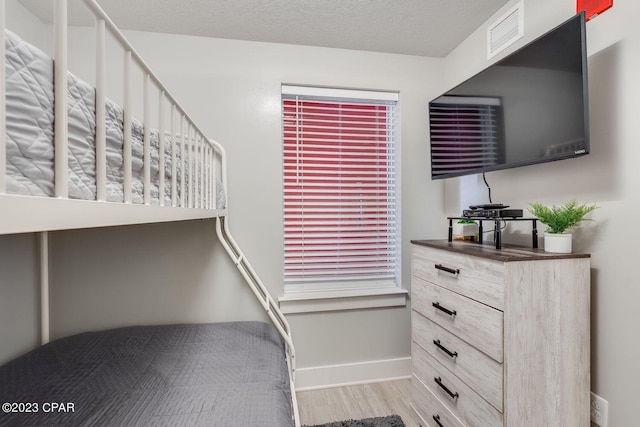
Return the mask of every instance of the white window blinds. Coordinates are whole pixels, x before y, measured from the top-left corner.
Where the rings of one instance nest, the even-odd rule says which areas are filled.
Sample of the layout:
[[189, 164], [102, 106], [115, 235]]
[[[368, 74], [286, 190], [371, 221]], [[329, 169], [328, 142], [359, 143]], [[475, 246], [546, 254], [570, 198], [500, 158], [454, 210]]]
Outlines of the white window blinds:
[[[335, 90], [327, 97], [299, 93], [305, 91], [283, 87], [282, 103], [284, 188], [284, 268], [285, 293], [290, 285], [299, 291], [300, 285], [311, 283], [333, 284], [394, 283], [398, 270], [398, 205], [396, 189], [396, 161], [399, 127], [397, 94], [384, 93], [377, 99], [362, 99], [359, 91], [349, 91], [350, 98], [337, 97]], [[372, 93], [366, 92], [364, 98], [368, 98]]]

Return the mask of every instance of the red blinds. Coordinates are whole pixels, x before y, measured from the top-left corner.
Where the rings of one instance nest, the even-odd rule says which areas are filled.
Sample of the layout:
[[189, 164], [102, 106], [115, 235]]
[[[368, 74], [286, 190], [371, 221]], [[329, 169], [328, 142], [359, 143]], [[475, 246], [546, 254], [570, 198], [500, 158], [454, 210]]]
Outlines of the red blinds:
[[396, 181], [395, 156], [396, 103], [387, 101], [374, 102], [357, 100], [305, 99], [299, 96], [283, 95], [284, 173], [284, 286], [309, 283], [338, 282], [393, 282], [396, 276], [397, 262]]
[[504, 148], [502, 122], [502, 108], [500, 99], [485, 97], [443, 96], [430, 104], [430, 126], [432, 169], [433, 178], [443, 175], [454, 174], [461, 174], [467, 171], [490, 167], [503, 162]]

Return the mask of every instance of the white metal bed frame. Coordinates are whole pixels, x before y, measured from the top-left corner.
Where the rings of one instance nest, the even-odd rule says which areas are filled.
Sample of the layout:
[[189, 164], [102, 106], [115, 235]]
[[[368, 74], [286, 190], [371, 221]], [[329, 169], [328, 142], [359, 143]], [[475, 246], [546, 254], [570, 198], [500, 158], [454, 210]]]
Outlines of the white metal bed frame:
[[[5, 66], [0, 66], [0, 189], [0, 235], [7, 234], [35, 232], [39, 234], [41, 298], [41, 340], [43, 344], [49, 341], [49, 231], [210, 218], [216, 218], [216, 233], [221, 243], [285, 342], [291, 389], [294, 425], [300, 425], [294, 382], [295, 376], [295, 355], [290, 326], [274, 300], [230, 234], [226, 207], [216, 207], [216, 176], [227, 194], [226, 157], [224, 149], [218, 142], [208, 139], [173, 97], [95, 0], [82, 0], [95, 18], [96, 40], [96, 200], [77, 200], [68, 198], [67, 65], [67, 0], [55, 0], [54, 13], [55, 51], [54, 56], [54, 182], [55, 198], [6, 194], [6, 83]], [[123, 109], [124, 139], [123, 143], [124, 203], [106, 202], [106, 123], [105, 112], [106, 90], [106, 38], [107, 30], [124, 51], [124, 96]], [[145, 124], [143, 138], [144, 204], [132, 204], [131, 103], [131, 65], [136, 65], [143, 72], [143, 120]], [[159, 206], [151, 205], [150, 121], [151, 117], [149, 94], [151, 84], [159, 91]], [[169, 131], [172, 159], [171, 206], [165, 206], [165, 134]], [[0, 0], [0, 58], [5, 58], [6, 1]], [[180, 197], [177, 197], [176, 150], [180, 142], [181, 164]], [[164, 128], [165, 100], [170, 106], [170, 129]], [[188, 188], [185, 188], [185, 172], [187, 168], [190, 178]]]

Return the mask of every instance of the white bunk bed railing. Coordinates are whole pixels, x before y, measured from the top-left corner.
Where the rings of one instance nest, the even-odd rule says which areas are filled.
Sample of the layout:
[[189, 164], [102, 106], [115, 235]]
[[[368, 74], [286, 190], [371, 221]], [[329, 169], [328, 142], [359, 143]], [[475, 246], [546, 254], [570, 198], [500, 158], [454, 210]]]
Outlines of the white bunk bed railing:
[[[219, 170], [223, 153], [205, 137], [203, 132], [166, 88], [95, 0], [82, 0], [95, 19], [95, 119], [95, 199], [88, 200], [69, 195], [69, 117], [67, 97], [68, 47], [67, 0], [54, 0], [54, 37], [53, 114], [53, 197], [34, 196], [8, 193], [7, 169], [6, 82], [5, 67], [0, 67], [0, 145], [0, 209], [5, 220], [0, 223], [0, 234], [5, 234], [169, 221], [215, 217], [226, 214], [226, 206], [217, 204], [218, 187], [225, 186]], [[107, 202], [107, 148], [106, 121], [107, 35], [111, 44], [114, 40], [123, 53], [124, 61], [122, 68], [123, 95], [122, 100], [122, 160], [121, 203], [110, 201], [107, 206], [90, 202]], [[141, 71], [143, 78], [142, 114], [143, 123], [142, 182], [137, 178], [137, 189], [142, 188], [142, 204], [133, 198], [133, 170], [132, 139], [133, 71]], [[153, 166], [159, 168], [153, 178], [159, 192], [151, 199], [151, 118], [157, 122], [158, 144], [158, 158], [154, 157]], [[0, 1], [0, 56], [5, 58], [5, 0]], [[165, 173], [168, 159], [171, 163], [171, 180]], [[164, 210], [154, 206], [144, 210], [145, 205], [157, 205], [161, 207], [184, 208]], [[150, 101], [152, 90], [158, 109]]]
[[[294, 426], [300, 426], [294, 382], [295, 378], [295, 353], [289, 324], [265, 286], [231, 235], [227, 215], [227, 207], [216, 207], [217, 185], [221, 186], [225, 197], [227, 193], [227, 168], [225, 151], [219, 143], [209, 140], [166, 88], [95, 0], [82, 0], [95, 17], [96, 45], [95, 105], [96, 122], [95, 135], [96, 175], [96, 201], [69, 199], [68, 171], [67, 51], [67, 0], [55, 0], [54, 7], [55, 54], [54, 85], [54, 197], [46, 197], [11, 195], [6, 193], [6, 79], [4, 66], [0, 67], [0, 185], [0, 210], [4, 217], [0, 224], [0, 234], [7, 234], [40, 231], [41, 315], [42, 343], [49, 341], [48, 231], [55, 230], [216, 217], [216, 232], [221, 243], [284, 340], [292, 395]], [[111, 35], [124, 51], [123, 78], [123, 203], [94, 203], [107, 201], [106, 92], [106, 34]], [[132, 85], [131, 72], [134, 65], [143, 72], [143, 109], [144, 131], [143, 139], [144, 205], [132, 204]], [[159, 207], [151, 206], [150, 122], [152, 111], [149, 95], [151, 86], [159, 91], [158, 114], [159, 162]], [[165, 147], [167, 134], [171, 145], [171, 208], [191, 208], [192, 213], [177, 216], [165, 207]], [[0, 1], [0, 57], [5, 59], [5, 0]], [[47, 209], [53, 220], [42, 219], [41, 211]], [[165, 112], [168, 103], [169, 109], [169, 126], [166, 125]], [[119, 206], [128, 206], [128, 212], [122, 215]], [[148, 213], [154, 209], [156, 213], [152, 219]], [[79, 215], [64, 215], [72, 212], [81, 212]], [[188, 184], [184, 176], [188, 173]]]
[[[289, 370], [294, 421], [294, 426], [300, 427], [300, 421], [295, 388], [296, 355], [290, 326], [276, 301], [272, 297], [267, 289], [231, 235], [229, 228], [228, 217], [218, 217], [216, 221], [216, 232], [219, 240], [265, 311], [285, 342], [287, 354], [287, 363]], [[218, 142], [211, 140], [209, 142], [222, 152], [221, 172], [225, 195], [227, 190], [226, 186], [227, 180], [227, 168], [225, 150]]]
[[[114, 38], [124, 51], [125, 58], [123, 71], [124, 83], [124, 128], [126, 133], [124, 148], [124, 169], [125, 203], [131, 203], [131, 120], [131, 76], [133, 63], [143, 72], [143, 122], [145, 123], [143, 140], [144, 148], [144, 204], [150, 204], [151, 173], [150, 160], [150, 126], [152, 111], [150, 99], [151, 85], [159, 92], [159, 147], [160, 194], [164, 196], [165, 173], [165, 120], [164, 105], [167, 100], [171, 109], [171, 125], [169, 130], [171, 135], [172, 153], [176, 152], [176, 135], [180, 134], [180, 141], [183, 155], [182, 162], [186, 161], [189, 175], [189, 186], [185, 189], [188, 194], [186, 203], [184, 191], [180, 193], [180, 204], [172, 199], [173, 206], [212, 209], [212, 199], [211, 194], [215, 195], [217, 182], [209, 174], [212, 169], [204, 166], [214, 166], [212, 159], [214, 153], [223, 154], [203, 136], [205, 135], [175, 99], [95, 0], [82, 0], [95, 17], [96, 39], [96, 105], [101, 107], [100, 111], [96, 110], [96, 123], [100, 123], [101, 129], [96, 128], [96, 164], [106, 165], [104, 105], [106, 101], [106, 31]], [[56, 40], [63, 40], [66, 47], [66, 0], [55, 0], [62, 5], [56, 6], [57, 16], [64, 9], [65, 18], [60, 18], [58, 23], [54, 22], [56, 35]], [[106, 182], [106, 168], [102, 167], [96, 171], [96, 183], [100, 193], [104, 198]], [[60, 59], [56, 58], [56, 63], [62, 62], [65, 68], [64, 72], [56, 73], [56, 86], [66, 80], [66, 54], [62, 54]], [[174, 128], [176, 110], [181, 117], [180, 133], [176, 133]], [[183, 131], [185, 123], [188, 127], [186, 151]], [[172, 195], [177, 193], [177, 180], [172, 180]], [[184, 185], [185, 168], [182, 168], [181, 185]], [[61, 114], [66, 114], [66, 106], [61, 106]], [[160, 205], [164, 205], [164, 197], [159, 197]]]
[[67, 50], [67, 0], [56, 0], [54, 11], [54, 31], [55, 49], [54, 72], [54, 166], [54, 181], [55, 197], [62, 198], [68, 198], [68, 127], [67, 82], [68, 61]]
[[[143, 167], [144, 173], [143, 198], [145, 206], [151, 204], [151, 151], [150, 147], [152, 107], [150, 100], [150, 92], [153, 87], [159, 92], [158, 113], [159, 157], [159, 206], [165, 205], [166, 134], [171, 135], [172, 173], [171, 187], [172, 191], [171, 206], [204, 209], [216, 209], [215, 198], [218, 183], [215, 178], [217, 165], [221, 160], [222, 153], [204, 137], [204, 133], [175, 99], [102, 9], [94, 0], [82, 0], [95, 17], [96, 49], [95, 91], [96, 137], [96, 201], [106, 201], [107, 174], [106, 143], [106, 37], [108, 32], [124, 51], [123, 82], [123, 125], [124, 139], [123, 144], [124, 204], [132, 203], [132, 97], [131, 73], [135, 65], [143, 74], [143, 119], [144, 125], [143, 146]], [[69, 198], [68, 179], [69, 175], [68, 154], [68, 118], [67, 91], [68, 51], [67, 0], [55, 0], [54, 23], [54, 197], [62, 199]], [[0, 124], [0, 195], [6, 194], [6, 123], [4, 119]], [[6, 91], [5, 67], [0, 67], [0, 114], [5, 118]], [[0, 28], [5, 29], [5, 0], [0, 0]], [[5, 58], [5, 36], [3, 30], [0, 36], [0, 56]], [[170, 114], [170, 125], [166, 127], [165, 110], [168, 103]], [[179, 189], [176, 165], [181, 162]], [[175, 155], [179, 146], [181, 155], [179, 159]], [[185, 176], [188, 172], [189, 176], [187, 187]], [[181, 123], [176, 127], [178, 119]]]

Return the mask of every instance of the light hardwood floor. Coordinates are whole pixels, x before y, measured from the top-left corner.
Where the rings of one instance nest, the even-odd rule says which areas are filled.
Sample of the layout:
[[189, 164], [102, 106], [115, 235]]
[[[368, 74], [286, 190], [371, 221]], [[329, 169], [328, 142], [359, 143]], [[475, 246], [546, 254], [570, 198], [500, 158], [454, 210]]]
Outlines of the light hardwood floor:
[[419, 427], [412, 415], [412, 410], [409, 405], [411, 401], [411, 386], [410, 379], [402, 380], [308, 391], [297, 392], [297, 396], [301, 422], [302, 425], [313, 425], [349, 419], [361, 419], [395, 414], [400, 416], [407, 427]]

